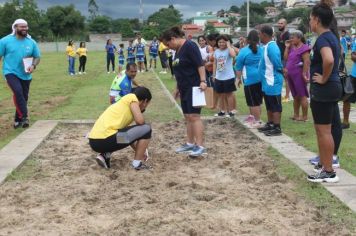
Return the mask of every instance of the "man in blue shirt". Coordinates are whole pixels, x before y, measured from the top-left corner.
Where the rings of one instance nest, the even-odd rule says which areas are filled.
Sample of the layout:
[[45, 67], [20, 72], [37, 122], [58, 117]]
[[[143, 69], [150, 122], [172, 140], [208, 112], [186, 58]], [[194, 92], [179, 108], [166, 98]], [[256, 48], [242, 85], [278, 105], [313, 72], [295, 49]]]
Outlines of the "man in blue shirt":
[[353, 62], [352, 70], [350, 74], [350, 76], [351, 76], [354, 89], [354, 94], [351, 95], [343, 104], [343, 120], [342, 127], [343, 129], [347, 129], [350, 127], [349, 118], [350, 110], [351, 106], [350, 104], [356, 102], [356, 44], [355, 42], [352, 46], [351, 51], [351, 59]]
[[3, 73], [8, 84], [13, 93], [14, 102], [16, 109], [14, 123], [14, 127], [15, 129], [20, 127], [25, 128], [29, 127], [28, 112], [27, 106], [30, 83], [32, 79], [32, 73], [36, 68], [40, 61], [40, 52], [36, 42], [28, 35], [28, 25], [26, 21], [22, 19], [17, 19], [12, 26], [13, 32], [0, 40], [0, 60], [3, 56]]
[[280, 50], [278, 46], [275, 41], [272, 41], [273, 31], [272, 27], [265, 25], [260, 29], [260, 38], [261, 42], [265, 45], [262, 53], [262, 57], [259, 66], [259, 73], [261, 77], [262, 85], [262, 90], [264, 94], [264, 98], [268, 117], [268, 121], [265, 126], [258, 129], [261, 132], [268, 136], [274, 136], [282, 134], [280, 125], [282, 108], [281, 99], [281, 95], [283, 83], [283, 67], [281, 59]]
[[[345, 60], [345, 56], [347, 55], [348, 51], [348, 41], [346, 36], [346, 32], [347, 31], [343, 30], [341, 32], [341, 37], [340, 42], [342, 46], [342, 56]], [[344, 60], [341, 60], [339, 68], [340, 71], [344, 71], [345, 67], [345, 65]]]
[[129, 63], [126, 65], [126, 69], [125, 74], [116, 76], [112, 83], [110, 90], [109, 97], [110, 95], [110, 103], [113, 104], [120, 100], [122, 97], [132, 92], [132, 84], [136, 85], [134, 86], [139, 86], [134, 80], [136, 76], [137, 72], [137, 67], [135, 63]]

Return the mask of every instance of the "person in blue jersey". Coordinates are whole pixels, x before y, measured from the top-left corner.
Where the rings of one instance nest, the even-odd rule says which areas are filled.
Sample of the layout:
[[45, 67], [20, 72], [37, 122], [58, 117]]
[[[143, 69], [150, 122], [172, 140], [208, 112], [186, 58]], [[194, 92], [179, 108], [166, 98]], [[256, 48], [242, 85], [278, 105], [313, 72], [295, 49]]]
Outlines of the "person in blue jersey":
[[333, 23], [336, 23], [332, 8], [326, 2], [322, 1], [314, 6], [311, 11], [309, 24], [312, 31], [318, 35], [318, 37], [313, 47], [313, 57], [311, 61], [310, 73], [311, 77], [310, 92], [310, 106], [314, 122], [314, 127], [316, 132], [320, 161], [320, 165], [316, 166], [317, 173], [314, 175], [309, 175], [307, 179], [312, 182], [325, 182], [334, 183], [340, 181], [333, 168], [333, 155], [340, 143], [342, 135], [342, 129], [333, 129], [332, 127], [341, 127], [338, 103], [342, 95], [342, 87], [338, 71], [339, 60], [341, 52], [339, 39], [333, 31]]
[[[40, 52], [37, 43], [32, 39], [28, 33], [28, 25], [26, 21], [22, 19], [18, 19], [13, 23], [12, 28], [13, 32], [0, 40], [0, 59], [3, 59], [2, 71], [9, 87], [12, 90], [14, 103], [16, 108], [13, 127], [16, 129], [20, 127], [25, 128], [29, 127], [28, 110], [27, 106], [28, 100], [28, 96], [33, 73], [40, 61]], [[24, 63], [24, 59], [30, 61], [32, 57], [32, 63], [28, 64]]]
[[127, 50], [127, 63], [132, 64], [130, 63], [135, 63], [135, 47], [133, 45], [133, 40], [131, 40], [133, 39], [129, 40], [129, 44]]
[[281, 120], [282, 107], [281, 98], [284, 77], [283, 76], [283, 65], [281, 59], [280, 50], [278, 46], [275, 41], [272, 41], [273, 33], [273, 28], [267, 25], [265, 25], [261, 28], [259, 36], [261, 41], [264, 45], [261, 60], [259, 66], [259, 73], [261, 77], [262, 85], [262, 89], [264, 96], [265, 103], [267, 112], [267, 116], [268, 120], [265, 126], [258, 128], [258, 130], [268, 136], [272, 136], [281, 135], [282, 133], [280, 124]]
[[105, 50], [106, 48], [107, 56], [107, 73], [110, 73], [110, 62], [112, 66], [112, 73], [115, 73], [115, 53], [117, 50], [116, 46], [113, 44], [111, 39], [108, 39], [106, 45]]
[[193, 107], [193, 97], [192, 95], [193, 87], [199, 87], [203, 91], [207, 88], [206, 81], [204, 64], [198, 47], [195, 43], [190, 40], [185, 39], [185, 33], [178, 27], [172, 27], [172, 28], [164, 32], [161, 37], [163, 42], [167, 47], [176, 51], [176, 52], [173, 62], [174, 73], [177, 81], [177, 86], [174, 93], [174, 97], [176, 98], [180, 97], [181, 105], [186, 123], [187, 137], [186, 143], [180, 147], [176, 149], [176, 153], [189, 153], [189, 157], [198, 157], [206, 153], [206, 149], [203, 145], [204, 135], [204, 127], [200, 116], [201, 108], [197, 107]]
[[119, 44], [118, 55], [118, 62], [119, 60], [118, 67], [118, 74], [120, 74], [123, 69], [125, 61], [124, 50], [124, 44]]
[[236, 59], [235, 69], [236, 71], [238, 87], [242, 84], [244, 85], [245, 99], [250, 111], [250, 115], [246, 118], [246, 125], [251, 128], [259, 128], [261, 125], [260, 117], [261, 115], [261, 106], [263, 98], [261, 79], [258, 71], [258, 67], [262, 56], [262, 49], [259, 45], [259, 40], [258, 31], [254, 30], [249, 32], [247, 39], [247, 46], [242, 48], [239, 53]]
[[136, 58], [138, 66], [138, 73], [143, 72], [144, 72], [145, 68], [144, 67], [144, 63], [145, 49], [145, 45], [141, 42], [141, 38], [138, 38], [138, 42], [135, 47], [136, 54]]
[[347, 100], [343, 102], [343, 118], [342, 127], [343, 129], [347, 129], [350, 128], [349, 116], [350, 114], [351, 107], [351, 103], [356, 103], [356, 43], [354, 43], [353, 45], [352, 43], [351, 54], [351, 59], [353, 62], [352, 70], [351, 71], [350, 75], [352, 79], [352, 83], [354, 88], [354, 92]]
[[152, 62], [154, 63], [154, 67], [156, 70], [157, 59], [159, 43], [157, 39], [157, 37], [154, 37], [152, 42], [151, 43], [149, 47], [150, 61], [150, 67], [149, 67], [151, 70], [152, 66]]
[[[342, 30], [341, 33], [341, 37], [340, 41], [342, 48], [342, 57], [345, 59], [348, 52], [348, 41], [346, 37], [346, 30]], [[345, 65], [344, 60], [341, 60], [339, 67], [340, 72], [345, 70]]]
[[111, 86], [109, 95], [110, 97], [110, 104], [113, 104], [120, 100], [122, 97], [132, 92], [133, 91], [132, 84], [137, 87], [140, 85], [133, 79], [135, 79], [137, 72], [137, 65], [134, 63], [128, 63], [126, 66], [126, 70], [124, 74], [120, 75], [120, 74], [115, 77], [113, 81]]

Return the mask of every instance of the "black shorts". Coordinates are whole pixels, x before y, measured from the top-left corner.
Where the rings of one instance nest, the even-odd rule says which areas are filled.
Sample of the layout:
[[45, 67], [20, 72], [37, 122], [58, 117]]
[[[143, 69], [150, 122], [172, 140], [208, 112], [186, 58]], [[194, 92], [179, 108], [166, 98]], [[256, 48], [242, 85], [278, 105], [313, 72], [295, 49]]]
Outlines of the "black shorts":
[[313, 100], [310, 101], [310, 106], [312, 113], [314, 124], [319, 124], [324, 125], [331, 124], [333, 120], [333, 117], [339, 112], [338, 103], [339, 102], [321, 102]]
[[226, 80], [219, 80], [217, 79], [216, 78], [214, 88], [215, 86], [215, 91], [218, 93], [229, 93], [235, 91], [236, 91], [235, 79], [233, 77], [232, 79]]
[[261, 83], [257, 83], [255, 84], [244, 86], [244, 90], [246, 102], [249, 107], [259, 106], [261, 105], [263, 100], [262, 85]]
[[187, 88], [185, 89], [179, 89], [180, 93], [181, 107], [184, 115], [185, 114], [200, 114], [201, 112], [201, 108], [195, 107], [193, 107], [192, 102], [192, 88]]
[[270, 112], [282, 112], [281, 95], [268, 95], [264, 94], [265, 106], [266, 104], [266, 110]]
[[[94, 151], [99, 153], [112, 152], [123, 149], [127, 147], [133, 143], [141, 139], [150, 139], [152, 131], [150, 125], [146, 124], [142, 125], [136, 125], [127, 127], [123, 129], [118, 130], [118, 133], [116, 133], [110, 136], [105, 139], [89, 139], [89, 143], [91, 147]], [[128, 140], [130, 140], [126, 143], [119, 143], [118, 141], [117, 134], [120, 132], [127, 132], [128, 134]]]
[[354, 103], [356, 103], [356, 78], [351, 76], [351, 80], [353, 85], [354, 91], [354, 92], [349, 98], [345, 100], [345, 102]]

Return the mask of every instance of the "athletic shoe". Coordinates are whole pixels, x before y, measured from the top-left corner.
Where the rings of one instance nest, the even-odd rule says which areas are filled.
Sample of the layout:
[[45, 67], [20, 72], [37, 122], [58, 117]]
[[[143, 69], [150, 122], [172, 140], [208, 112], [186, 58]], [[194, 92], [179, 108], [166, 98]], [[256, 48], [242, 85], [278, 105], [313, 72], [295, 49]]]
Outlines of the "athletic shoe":
[[70, 76], [74, 76], [75, 74], [74, 73], [70, 73]]
[[14, 129], [16, 129], [22, 126], [21, 122], [15, 121], [13, 125]]
[[219, 112], [213, 115], [216, 117], [224, 117], [225, 116], [225, 112], [219, 111], [221, 112]]
[[189, 154], [189, 157], [195, 158], [193, 157], [198, 157], [206, 153], [206, 149], [203, 147], [201, 147], [197, 145], [196, 144]]
[[263, 127], [263, 123], [260, 121], [255, 121], [255, 122], [248, 124], [246, 124], [247, 127], [251, 129], [257, 129]]
[[21, 122], [22, 129], [23, 128], [28, 128], [29, 126], [29, 120], [27, 118], [23, 118]]
[[321, 171], [313, 175], [308, 175], [307, 180], [311, 182], [319, 183], [324, 182], [331, 183], [335, 183], [339, 181], [339, 177], [337, 176], [335, 171], [331, 172], [326, 172], [323, 168]]
[[236, 115], [234, 113], [230, 112], [227, 114], [226, 113], [226, 117], [228, 118], [232, 118]]
[[110, 74], [109, 70], [107, 73], [108, 74]]
[[277, 127], [275, 127], [272, 129], [264, 132], [264, 134], [267, 136], [278, 136], [282, 135], [281, 129]]
[[193, 150], [195, 146], [194, 144], [188, 144], [186, 143], [184, 144], [180, 147], [175, 150], [176, 153], [184, 153], [189, 152]]
[[103, 153], [99, 154], [96, 158], [96, 160], [98, 164], [106, 169], [110, 168], [111, 167], [110, 160], [110, 154], [112, 153]]
[[263, 133], [273, 129], [274, 128], [272, 124], [268, 123], [267, 123], [262, 127], [258, 128], [258, 131]]
[[[333, 155], [333, 159], [332, 166], [334, 168], [340, 168], [340, 166], [339, 157], [335, 155]], [[320, 164], [320, 157], [318, 156], [316, 157], [315, 157], [309, 160], [310, 164], [315, 165], [315, 166]]]
[[245, 118], [243, 122], [249, 124], [255, 121], [255, 119], [253, 115], [250, 115], [246, 118]]
[[81, 73], [83, 72], [78, 72], [79, 75], [83, 74]]
[[349, 129], [350, 128], [350, 124], [348, 124], [342, 123], [341, 125], [342, 129]]
[[131, 167], [135, 169], [136, 170], [140, 170], [147, 169], [148, 170], [152, 168], [151, 166], [147, 165], [142, 162], [140, 162], [139, 166], [135, 167], [131, 164]]

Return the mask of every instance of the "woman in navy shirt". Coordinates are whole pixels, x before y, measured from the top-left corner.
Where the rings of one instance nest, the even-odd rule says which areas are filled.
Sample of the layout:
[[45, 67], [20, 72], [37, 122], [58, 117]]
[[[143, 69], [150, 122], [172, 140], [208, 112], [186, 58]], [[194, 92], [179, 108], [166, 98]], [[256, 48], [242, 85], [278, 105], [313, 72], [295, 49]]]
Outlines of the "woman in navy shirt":
[[339, 40], [331, 30], [334, 17], [333, 12], [330, 6], [322, 1], [313, 7], [310, 17], [310, 26], [312, 31], [318, 34], [318, 37], [313, 48], [313, 57], [311, 61], [311, 83], [310, 87], [311, 99], [310, 105], [314, 121], [314, 126], [316, 131], [320, 160], [320, 166], [316, 166], [317, 174], [308, 176], [308, 180], [314, 182], [338, 182], [339, 178], [333, 168], [333, 155], [335, 144], [340, 142], [342, 133], [332, 136], [332, 126], [340, 126], [340, 120], [338, 104], [342, 94], [342, 88], [338, 72], [338, 68], [340, 53], [340, 47]]
[[185, 39], [185, 35], [179, 27], [173, 27], [162, 34], [162, 41], [167, 47], [176, 51], [173, 61], [174, 74], [175, 74], [177, 85], [176, 89], [174, 93], [175, 98], [180, 97], [182, 110], [186, 121], [187, 131], [187, 142], [176, 150], [177, 153], [189, 153], [189, 156], [194, 157], [200, 156], [207, 151], [203, 146], [203, 137], [204, 129], [202, 121], [200, 117], [201, 108], [193, 107], [192, 102], [192, 87], [200, 87], [203, 91], [207, 87], [205, 79], [205, 69], [198, 46], [194, 42]]
[[106, 45], [105, 50], [106, 48], [107, 56], [107, 73], [110, 73], [109, 66], [110, 68], [110, 63], [111, 61], [112, 68], [112, 72], [115, 73], [115, 53], [117, 50], [116, 46], [112, 44], [112, 40], [110, 39], [108, 39]]

